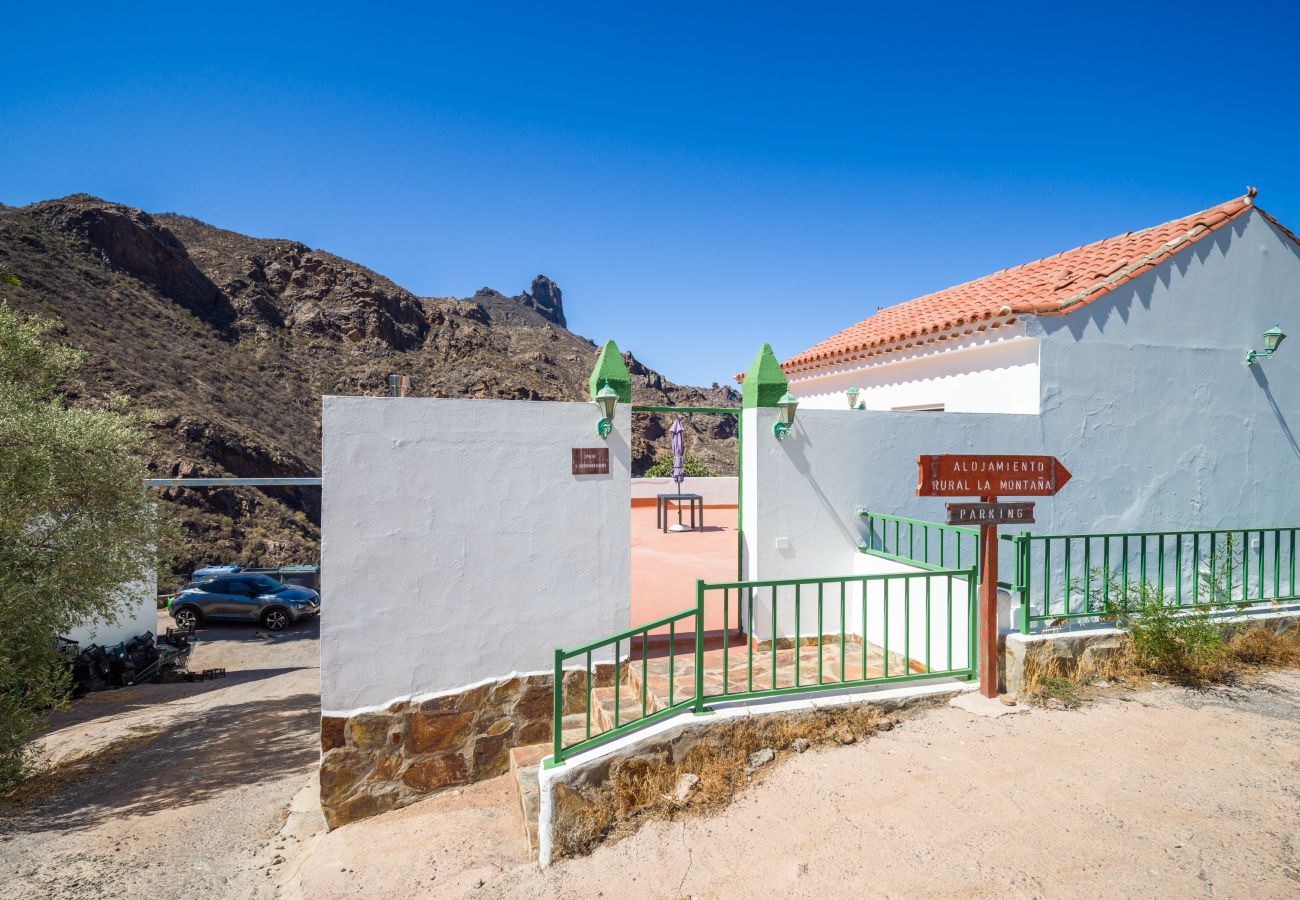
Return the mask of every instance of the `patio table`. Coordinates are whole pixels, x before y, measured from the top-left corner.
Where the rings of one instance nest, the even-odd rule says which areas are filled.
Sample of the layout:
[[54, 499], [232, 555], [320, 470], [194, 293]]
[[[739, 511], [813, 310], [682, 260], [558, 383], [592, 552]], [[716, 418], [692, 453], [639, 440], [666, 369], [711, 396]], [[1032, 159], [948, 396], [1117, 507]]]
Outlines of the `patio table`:
[[656, 525], [666, 532], [669, 524], [668, 515], [671, 509], [681, 509], [681, 503], [688, 504], [690, 511], [690, 530], [697, 530], [696, 519], [696, 510], [698, 506], [699, 518], [698, 530], [704, 530], [704, 507], [702, 495], [691, 493], [669, 493], [667, 494], [658, 494], [656, 498]]

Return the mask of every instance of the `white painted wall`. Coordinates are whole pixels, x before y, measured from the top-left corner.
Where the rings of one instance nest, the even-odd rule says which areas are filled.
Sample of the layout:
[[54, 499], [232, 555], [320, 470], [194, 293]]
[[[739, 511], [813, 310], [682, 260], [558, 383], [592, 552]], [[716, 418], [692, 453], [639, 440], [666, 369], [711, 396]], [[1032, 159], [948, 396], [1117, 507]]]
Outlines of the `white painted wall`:
[[112, 646], [147, 632], [155, 632], [157, 625], [157, 586], [156, 577], [149, 577], [123, 586], [119, 614], [113, 619], [93, 622], [73, 629], [63, 637], [79, 642], [83, 648], [92, 644]]
[[[344, 715], [401, 697], [439, 693], [517, 672], [552, 671], [554, 647], [571, 646], [628, 628], [630, 613], [630, 410], [620, 405], [607, 443], [596, 435], [597, 412], [591, 403], [325, 397], [323, 415], [322, 593], [329, 599], [321, 621], [322, 708], [327, 715]], [[571, 475], [571, 447], [609, 447], [611, 475]]]
[[[744, 411], [744, 558], [748, 578], [776, 580], [853, 572], [863, 531], [857, 507], [937, 522], [944, 517], [944, 499], [916, 497], [916, 456], [925, 453], [1045, 453], [1059, 456], [1074, 476], [1056, 498], [1038, 498], [1034, 533], [1125, 532], [1201, 528], [1300, 527], [1300, 348], [1284, 342], [1276, 357], [1259, 366], [1244, 366], [1245, 352], [1262, 344], [1262, 332], [1276, 323], [1300, 323], [1300, 247], [1255, 213], [1240, 218], [1173, 259], [1070, 315], [1027, 319], [1027, 329], [1042, 349], [1042, 414], [915, 413], [799, 408], [791, 435], [779, 443], [770, 433], [776, 410]], [[1012, 559], [1003, 552], [1001, 578], [1010, 580]]]
[[905, 406], [943, 404], [946, 411], [963, 412], [1032, 413], [1039, 412], [1039, 341], [1027, 335], [1023, 319], [1013, 325], [870, 359], [854, 361], [790, 377], [790, 389], [800, 400], [800, 408], [849, 411], [846, 392], [851, 385], [860, 388], [859, 403], [869, 410], [889, 410]]
[[[702, 496], [706, 506], [735, 506], [737, 502], [737, 477], [687, 477], [681, 485], [681, 493], [695, 493]], [[677, 493], [679, 486], [670, 478], [655, 478], [641, 477], [631, 479], [631, 498], [653, 500], [660, 493]]]

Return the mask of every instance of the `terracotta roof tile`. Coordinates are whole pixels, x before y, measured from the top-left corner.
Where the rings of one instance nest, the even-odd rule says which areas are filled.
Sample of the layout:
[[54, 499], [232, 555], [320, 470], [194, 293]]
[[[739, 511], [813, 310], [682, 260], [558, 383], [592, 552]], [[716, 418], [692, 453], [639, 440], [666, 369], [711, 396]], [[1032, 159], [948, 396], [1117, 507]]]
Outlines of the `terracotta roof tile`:
[[996, 273], [884, 309], [786, 361], [781, 367], [791, 374], [831, 365], [843, 357], [956, 327], [1017, 314], [1063, 315], [1091, 302], [1181, 250], [1252, 208], [1254, 189], [1246, 195], [1198, 213], [1145, 230], [1127, 233]]

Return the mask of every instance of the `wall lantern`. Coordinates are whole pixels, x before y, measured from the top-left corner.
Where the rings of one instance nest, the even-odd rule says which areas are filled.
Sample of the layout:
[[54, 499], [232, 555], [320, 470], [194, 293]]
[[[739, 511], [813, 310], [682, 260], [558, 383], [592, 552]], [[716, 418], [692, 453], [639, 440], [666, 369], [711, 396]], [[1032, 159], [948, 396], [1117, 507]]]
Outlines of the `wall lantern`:
[[798, 400], [792, 393], [786, 392], [777, 403], [780, 413], [780, 420], [774, 424], [773, 429], [775, 436], [778, 440], [783, 440], [791, 428], [795, 417]]
[[606, 380], [595, 396], [595, 401], [601, 413], [602, 417], [598, 424], [598, 432], [602, 439], [607, 439], [608, 435], [612, 430], [614, 413], [618, 398], [617, 393]]
[[848, 403], [850, 409], [858, 409], [859, 388], [855, 386], [851, 386], [846, 392]]
[[1264, 332], [1265, 350], [1261, 352], [1251, 350], [1248, 354], [1246, 362], [1249, 366], [1261, 361], [1271, 358], [1286, 336], [1277, 323], [1274, 327]]

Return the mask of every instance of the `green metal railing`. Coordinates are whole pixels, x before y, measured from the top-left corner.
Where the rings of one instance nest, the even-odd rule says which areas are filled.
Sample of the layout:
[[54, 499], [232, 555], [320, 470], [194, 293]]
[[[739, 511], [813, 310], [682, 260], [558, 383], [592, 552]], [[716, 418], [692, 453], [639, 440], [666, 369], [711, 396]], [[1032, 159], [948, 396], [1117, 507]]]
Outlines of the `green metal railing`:
[[1296, 537], [1299, 527], [1150, 532], [1040, 535], [1027, 533], [1000, 536], [1013, 545], [1015, 580], [1009, 588], [1020, 596], [1020, 630], [1027, 635], [1035, 622], [1051, 622], [1108, 617], [1127, 611], [1133, 590], [1147, 584], [1182, 608], [1244, 608], [1261, 604], [1300, 599], [1296, 581]]
[[[553, 729], [554, 761], [561, 762], [564, 756], [692, 707], [695, 701], [694, 690], [677, 701], [675, 679], [678, 638], [690, 634], [691, 649], [685, 654], [693, 657], [700, 638], [700, 619], [697, 609], [689, 609], [571, 650], [556, 648], [554, 654]], [[574, 659], [583, 659], [584, 719], [581, 739], [565, 742], [565, 664]], [[670, 676], [665, 707], [655, 710], [649, 709], [648, 670], [652, 633], [666, 628]], [[639, 693], [639, 713], [629, 717], [623, 711], [624, 664], [623, 644], [627, 644], [629, 657], [639, 638], [641, 675], [638, 691], [633, 694], [633, 713], [637, 712]], [[612, 689], [612, 729], [598, 726], [593, 734], [593, 695], [602, 687]], [[609, 686], [601, 685], [601, 656], [607, 656]]]
[[[854, 686], [888, 683], [943, 676], [974, 678], [976, 575], [974, 566], [962, 569], [935, 569], [918, 573], [887, 573], [820, 578], [697, 584], [697, 609], [706, 614], [715, 602], [724, 614], [721, 653], [697, 667], [697, 711], [710, 701], [751, 699]], [[748, 639], [734, 652], [727, 641], [733, 595], [736, 602], [738, 633], [753, 636], [766, 629], [767, 640]], [[792, 651], [783, 674], [780, 654], [782, 649]], [[807, 648], [815, 648], [815, 660], [804, 659]], [[954, 628], [954, 613], [962, 623]]]
[[[1027, 635], [1035, 623], [1109, 618], [1127, 611], [1134, 590], [1147, 584], [1179, 606], [1190, 608], [1242, 608], [1267, 603], [1298, 600], [1295, 552], [1298, 527], [1172, 531], [1058, 534], [999, 534], [1013, 551], [999, 553], [999, 586], [1020, 598], [1020, 630]], [[861, 552], [927, 570], [965, 562], [978, 566], [978, 530], [871, 512], [861, 512], [867, 530]]]
[[[976, 570], [970, 568], [768, 581], [697, 582], [695, 607], [571, 650], [555, 649], [554, 666], [553, 753], [546, 765], [559, 765], [569, 756], [688, 709], [704, 714], [710, 702], [735, 701], [939, 677], [975, 678]], [[583, 689], [584, 710], [569, 712], [566, 728], [566, 697], [575, 677]], [[592, 700], [601, 696], [613, 710], [597, 712]], [[720, 623], [722, 628], [705, 632], [706, 619]], [[581, 673], [570, 664], [580, 659]]]
[[959, 568], [966, 566], [978, 566], [978, 529], [961, 527], [866, 511], [861, 511], [860, 515], [867, 531], [860, 551], [871, 555], [928, 569]]

